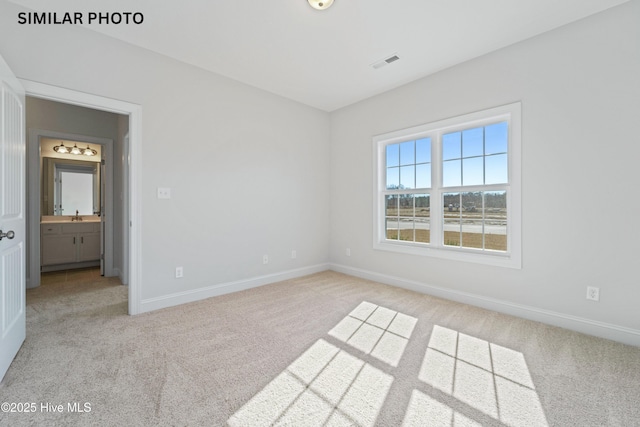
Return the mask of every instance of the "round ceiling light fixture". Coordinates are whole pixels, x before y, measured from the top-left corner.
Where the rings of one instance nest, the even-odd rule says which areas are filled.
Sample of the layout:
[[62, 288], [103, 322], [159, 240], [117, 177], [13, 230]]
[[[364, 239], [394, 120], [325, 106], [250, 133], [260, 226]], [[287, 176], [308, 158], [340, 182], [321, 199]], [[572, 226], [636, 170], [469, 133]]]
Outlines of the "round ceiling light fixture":
[[327, 9], [333, 4], [334, 0], [307, 0], [310, 5], [314, 8], [318, 10], [323, 10]]

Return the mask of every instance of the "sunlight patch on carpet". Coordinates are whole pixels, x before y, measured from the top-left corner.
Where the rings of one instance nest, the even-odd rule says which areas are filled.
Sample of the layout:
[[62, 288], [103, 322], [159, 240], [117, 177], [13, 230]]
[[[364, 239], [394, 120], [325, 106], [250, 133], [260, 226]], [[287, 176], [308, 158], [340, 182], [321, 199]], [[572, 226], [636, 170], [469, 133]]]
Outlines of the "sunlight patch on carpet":
[[433, 427], [481, 427], [481, 424], [465, 416], [454, 410], [445, 404], [417, 390], [414, 390], [409, 403], [402, 426], [405, 427], [422, 427], [426, 425]]
[[[509, 426], [548, 426], [544, 412], [526, 363], [522, 353], [450, 329], [435, 325], [423, 361], [419, 374], [419, 379], [432, 387], [450, 395], [472, 408], [480, 411]], [[415, 417], [409, 413], [433, 412], [438, 413], [445, 413], [450, 425], [454, 415], [454, 411], [442, 410], [442, 402], [434, 402], [427, 395], [427, 399], [414, 393], [406, 415], [411, 419]]]
[[320, 338], [284, 371], [257, 394], [228, 420], [229, 426], [312, 425], [346, 425], [373, 426], [393, 381], [393, 377]]
[[[320, 338], [279, 375], [227, 420], [230, 426], [313, 425], [324, 426], [343, 425], [370, 426], [374, 425], [394, 379], [392, 376]], [[393, 367], [397, 367], [417, 322], [416, 318], [364, 301], [329, 331], [329, 335]]]
[[394, 367], [398, 365], [417, 322], [416, 318], [369, 302], [363, 301], [328, 333], [333, 337], [352, 346], [357, 349], [378, 359]]
[[[327, 333], [340, 342], [335, 345], [323, 339], [318, 340], [227, 420], [230, 427], [251, 426], [374, 426], [394, 381], [394, 373], [400, 362], [419, 319], [369, 302], [363, 301]], [[407, 391], [413, 390], [403, 418], [403, 426], [435, 426], [476, 427], [482, 425], [478, 417], [479, 412], [507, 426], [520, 427], [549, 427], [523, 354], [519, 352], [434, 324], [419, 371], [415, 366], [418, 377]], [[455, 409], [443, 402], [441, 392], [455, 400]], [[357, 350], [378, 360], [373, 360], [349, 349]]]

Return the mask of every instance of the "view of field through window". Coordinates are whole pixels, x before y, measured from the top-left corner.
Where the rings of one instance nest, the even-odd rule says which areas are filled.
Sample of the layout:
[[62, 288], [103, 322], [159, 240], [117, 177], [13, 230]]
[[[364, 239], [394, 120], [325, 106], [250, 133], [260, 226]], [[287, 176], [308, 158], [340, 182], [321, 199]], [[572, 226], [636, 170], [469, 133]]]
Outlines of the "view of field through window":
[[484, 192], [475, 192], [445, 193], [443, 197], [444, 201], [444, 245], [472, 248], [507, 251], [507, 218], [506, 191]]
[[386, 212], [386, 221], [387, 239], [410, 241], [424, 243], [430, 243], [430, 194], [401, 194], [399, 195], [387, 195]]
[[[443, 134], [440, 139], [441, 149], [441, 159], [432, 159], [432, 138], [428, 137], [385, 145], [386, 194], [384, 198], [386, 239], [424, 244], [431, 244], [431, 196], [437, 193], [443, 210], [437, 216], [442, 236], [441, 246], [501, 251], [507, 251], [507, 192], [504, 185], [508, 183], [508, 122], [502, 122]], [[442, 176], [432, 179], [432, 161], [440, 161]]]

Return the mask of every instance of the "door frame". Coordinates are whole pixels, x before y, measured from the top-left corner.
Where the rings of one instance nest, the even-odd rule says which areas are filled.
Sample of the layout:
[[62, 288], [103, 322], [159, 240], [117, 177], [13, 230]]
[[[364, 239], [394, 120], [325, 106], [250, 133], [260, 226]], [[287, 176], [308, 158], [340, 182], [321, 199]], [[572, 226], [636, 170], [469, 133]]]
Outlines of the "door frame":
[[[38, 175], [38, 179], [34, 179], [34, 171], [42, 171], [40, 140], [45, 138], [76, 141], [102, 146], [105, 153], [105, 159], [107, 163], [107, 174], [105, 190], [105, 197], [108, 202], [105, 206], [105, 220], [103, 236], [105, 244], [104, 254], [113, 254], [113, 229], [114, 225], [113, 212], [113, 140], [104, 138], [38, 129], [28, 129], [27, 142], [27, 169], [30, 173], [27, 177], [27, 233], [29, 248], [27, 256], [27, 264], [28, 268], [26, 282], [27, 288], [34, 288], [40, 285], [41, 259], [40, 223], [41, 211], [40, 200], [42, 175]], [[109, 276], [115, 275], [112, 255], [105, 255], [104, 264], [104, 275]]]
[[101, 96], [22, 79], [18, 79], [22, 85], [27, 96], [45, 99], [129, 116], [128, 150], [123, 153], [128, 159], [124, 164], [125, 174], [128, 178], [128, 184], [125, 189], [128, 194], [128, 214], [123, 219], [125, 233], [124, 240], [129, 242], [128, 253], [122, 255], [128, 259], [127, 267], [128, 273], [127, 281], [128, 285], [128, 311], [130, 315], [140, 314], [142, 273], [141, 264], [141, 200], [140, 196], [141, 174], [142, 109], [140, 105]]

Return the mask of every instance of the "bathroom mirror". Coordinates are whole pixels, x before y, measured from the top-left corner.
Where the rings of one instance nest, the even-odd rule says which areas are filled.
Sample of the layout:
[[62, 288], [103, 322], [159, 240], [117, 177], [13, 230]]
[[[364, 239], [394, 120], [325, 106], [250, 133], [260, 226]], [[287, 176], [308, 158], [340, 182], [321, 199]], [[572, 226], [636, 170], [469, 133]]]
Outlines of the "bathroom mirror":
[[43, 157], [42, 168], [42, 176], [41, 215], [61, 215], [70, 216], [75, 215], [77, 210], [79, 215], [100, 215], [100, 163], [96, 162], [66, 159]]

